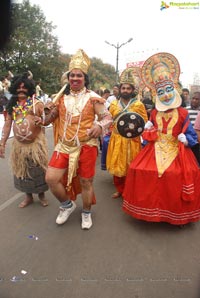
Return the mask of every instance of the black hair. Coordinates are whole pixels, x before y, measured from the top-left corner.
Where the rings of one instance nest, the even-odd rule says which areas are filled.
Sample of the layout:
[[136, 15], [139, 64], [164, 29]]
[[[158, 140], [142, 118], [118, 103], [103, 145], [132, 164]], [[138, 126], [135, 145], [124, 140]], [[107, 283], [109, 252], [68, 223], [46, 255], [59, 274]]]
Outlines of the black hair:
[[103, 94], [110, 93], [110, 90], [108, 89], [104, 89]]
[[185, 103], [183, 94], [180, 95], [182, 101], [181, 102], [181, 107], [185, 107], [184, 108], [186, 107], [186, 103]]
[[189, 89], [187, 88], [182, 88], [182, 92], [188, 92], [189, 94]]
[[5, 80], [5, 76], [1, 76], [0, 79], [0, 81], [4, 81]]
[[[133, 91], [131, 95], [133, 99], [138, 93], [137, 91], [136, 93], [136, 90], [133, 84], [128, 84], [132, 87]], [[121, 83], [119, 86], [119, 99], [121, 95], [121, 88], [124, 83]]]
[[17, 90], [21, 83], [24, 83], [24, 85], [28, 91], [28, 96], [32, 97], [35, 92], [35, 82], [31, 79], [28, 78], [29, 74], [30, 73], [25, 73], [22, 75], [17, 75], [13, 77], [11, 81], [11, 85], [9, 89], [9, 91], [12, 95], [6, 107], [8, 114], [12, 115], [13, 108], [17, 103]]

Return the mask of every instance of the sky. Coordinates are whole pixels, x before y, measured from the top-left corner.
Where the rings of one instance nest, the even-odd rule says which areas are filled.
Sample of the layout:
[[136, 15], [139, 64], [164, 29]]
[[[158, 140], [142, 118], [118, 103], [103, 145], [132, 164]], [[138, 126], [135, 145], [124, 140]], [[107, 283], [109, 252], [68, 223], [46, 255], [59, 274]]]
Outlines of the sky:
[[[74, 54], [80, 47], [84, 50], [90, 58], [94, 57], [99, 58], [105, 63], [109, 63], [116, 68], [117, 60], [117, 47], [124, 43], [119, 49], [118, 64], [118, 68], [120, 72], [131, 62], [144, 61], [152, 55], [158, 52], [167, 52], [173, 54], [179, 60], [181, 71], [180, 79], [184, 87], [189, 87], [189, 85], [194, 83], [194, 77], [200, 80], [200, 44], [199, 40], [200, 22], [200, 2], [188, 1], [165, 2], [157, 0], [123, 0], [119, 1], [107, 0], [29, 0], [32, 5], [37, 4], [45, 16], [47, 22], [50, 22], [57, 27], [52, 33], [58, 37], [59, 44], [63, 53]], [[130, 42], [126, 43], [130, 38], [134, 39]], [[115, 46], [110, 45], [104, 42], [107, 41]], [[179, 7], [181, 3], [186, 5]], [[168, 7], [161, 10], [161, 7]], [[20, 2], [23, 0], [16, 0], [15, 1]]]

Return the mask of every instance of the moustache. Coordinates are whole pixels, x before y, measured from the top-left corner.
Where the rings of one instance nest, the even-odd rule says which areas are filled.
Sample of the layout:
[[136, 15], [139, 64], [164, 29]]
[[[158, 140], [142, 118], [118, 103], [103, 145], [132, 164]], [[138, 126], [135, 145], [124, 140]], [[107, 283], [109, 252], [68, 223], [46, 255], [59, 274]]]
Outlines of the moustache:
[[124, 99], [128, 99], [132, 98], [132, 94], [127, 93], [123, 92], [125, 93], [121, 93], [121, 97]]
[[17, 91], [16, 94], [19, 95], [21, 93], [27, 96], [28, 96], [28, 92], [24, 91]]

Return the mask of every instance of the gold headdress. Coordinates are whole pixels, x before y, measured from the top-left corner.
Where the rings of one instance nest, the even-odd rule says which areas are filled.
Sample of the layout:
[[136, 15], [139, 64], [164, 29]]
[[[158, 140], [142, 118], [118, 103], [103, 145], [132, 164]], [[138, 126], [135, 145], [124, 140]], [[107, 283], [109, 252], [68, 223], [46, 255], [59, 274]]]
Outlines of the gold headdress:
[[86, 74], [87, 74], [90, 64], [90, 60], [86, 53], [81, 49], [80, 49], [76, 52], [77, 53], [73, 55], [69, 64], [69, 71], [64, 73], [61, 78], [61, 83], [62, 87], [61, 89], [56, 95], [53, 100], [54, 103], [58, 102], [57, 101], [62, 95], [67, 85], [68, 81], [67, 75], [71, 70], [75, 69], [79, 69], [85, 73]]
[[135, 85], [136, 81], [136, 80], [133, 74], [133, 70], [131, 67], [126, 69], [121, 73], [120, 78], [120, 84], [130, 84]]
[[139, 99], [143, 98], [142, 97], [142, 90], [143, 90], [145, 86], [143, 80], [142, 82], [141, 73], [141, 68], [139, 67], [130, 67], [126, 69], [121, 73], [120, 80], [120, 84], [125, 83], [134, 85], [136, 94], [139, 94]]
[[[155, 102], [156, 108], [160, 111], [165, 111], [170, 108], [175, 108], [180, 106], [182, 101], [180, 96], [178, 92], [178, 87], [180, 72], [180, 66], [178, 61], [175, 56], [169, 53], [162, 52], [153, 55], [146, 60], [142, 67], [142, 79], [147, 87], [151, 89], [152, 93], [155, 98]], [[161, 103], [158, 99], [156, 95], [156, 89], [162, 85], [168, 82], [173, 83], [175, 90], [175, 98], [172, 104], [168, 107]]]
[[69, 64], [69, 71], [70, 71], [74, 69], [78, 69], [82, 70], [85, 74], [87, 74], [90, 64], [90, 60], [86, 53], [81, 49], [80, 49], [76, 52], [77, 53], [73, 55]]

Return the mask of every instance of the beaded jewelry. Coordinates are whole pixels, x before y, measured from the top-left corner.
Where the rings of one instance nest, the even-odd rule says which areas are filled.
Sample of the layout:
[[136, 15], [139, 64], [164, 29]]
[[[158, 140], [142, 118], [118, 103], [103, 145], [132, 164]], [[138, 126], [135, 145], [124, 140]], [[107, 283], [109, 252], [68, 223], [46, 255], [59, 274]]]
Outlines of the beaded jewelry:
[[[26, 101], [24, 105], [20, 105], [18, 101], [17, 100], [17, 104], [14, 108], [13, 106], [13, 120], [14, 120], [16, 124], [21, 124], [24, 120], [26, 117], [26, 116], [30, 110], [33, 106], [33, 102], [31, 98], [29, 97]], [[22, 118], [21, 118], [18, 120], [16, 120], [18, 114], [19, 115], [22, 114]]]

